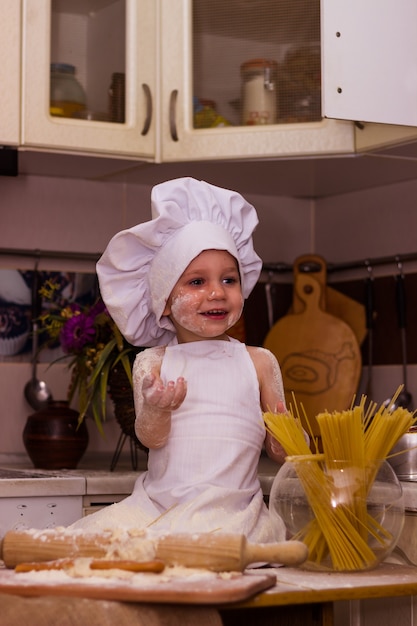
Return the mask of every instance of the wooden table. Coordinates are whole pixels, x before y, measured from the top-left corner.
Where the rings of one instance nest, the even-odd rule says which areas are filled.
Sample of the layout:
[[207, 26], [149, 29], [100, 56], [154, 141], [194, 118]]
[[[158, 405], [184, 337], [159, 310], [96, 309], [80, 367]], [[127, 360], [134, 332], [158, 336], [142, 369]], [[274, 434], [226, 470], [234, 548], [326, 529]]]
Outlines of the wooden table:
[[[182, 606], [192, 617], [195, 607], [205, 608], [208, 616], [216, 612], [218, 624], [220, 614], [224, 626], [332, 626], [334, 602], [343, 601], [417, 596], [417, 567], [385, 563], [368, 572], [342, 573], [319, 573], [296, 568], [267, 568], [247, 570], [245, 586], [248, 578], [252, 578], [249, 585], [254, 595], [248, 600], [240, 600], [251, 596], [247, 593], [235, 595], [234, 585], [241, 585], [240, 578], [204, 580], [199, 581], [188, 580], [164, 583], [160, 581], [153, 586], [132, 588], [123, 581], [100, 581], [87, 585], [86, 581], [75, 579], [61, 584], [55, 580], [35, 584], [32, 578], [25, 581], [11, 570], [0, 570], [0, 593], [17, 594], [14, 606], [31, 605], [29, 597], [42, 596], [46, 599], [75, 596], [75, 600], [82, 598], [95, 598], [99, 602], [112, 600], [128, 607], [139, 607], [151, 604], [155, 607], [172, 606]], [[278, 581], [271, 588], [264, 584], [252, 589], [259, 580], [271, 579], [271, 573]], [[397, 626], [402, 620], [390, 621], [389, 626]], [[0, 613], [0, 626], [4, 623]], [[193, 622], [199, 624], [201, 619]]]
[[322, 573], [293, 568], [278, 568], [273, 570], [277, 575], [277, 585], [255, 596], [251, 600], [227, 607], [220, 607], [222, 618], [225, 626], [247, 626], [255, 624], [259, 626], [317, 626], [333, 626], [333, 603], [342, 600], [359, 600], [363, 599], [417, 595], [417, 567], [385, 563], [368, 572], [342, 573]]

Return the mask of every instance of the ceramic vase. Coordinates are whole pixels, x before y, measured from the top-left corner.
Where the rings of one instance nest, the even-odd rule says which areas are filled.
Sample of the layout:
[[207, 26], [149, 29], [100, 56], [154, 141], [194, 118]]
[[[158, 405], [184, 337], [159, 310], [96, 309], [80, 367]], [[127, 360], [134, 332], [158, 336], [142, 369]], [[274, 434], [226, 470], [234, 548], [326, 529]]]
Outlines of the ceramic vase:
[[78, 426], [78, 412], [70, 408], [67, 401], [51, 401], [47, 408], [36, 412], [28, 417], [23, 433], [23, 441], [27, 452], [35, 468], [50, 469], [75, 469], [87, 449], [89, 439], [87, 427], [84, 421]]

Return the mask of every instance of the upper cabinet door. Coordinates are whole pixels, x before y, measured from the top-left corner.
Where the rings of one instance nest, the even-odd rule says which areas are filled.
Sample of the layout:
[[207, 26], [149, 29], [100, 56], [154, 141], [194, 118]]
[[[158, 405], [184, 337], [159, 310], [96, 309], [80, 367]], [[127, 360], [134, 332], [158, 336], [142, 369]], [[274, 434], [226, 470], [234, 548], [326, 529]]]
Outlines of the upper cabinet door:
[[19, 0], [0, 0], [0, 56], [1, 60], [0, 67], [0, 143], [7, 145], [18, 145], [20, 140], [20, 65], [21, 19], [21, 4]]
[[274, 157], [352, 152], [354, 148], [354, 126], [347, 122], [321, 119], [320, 83], [320, 0], [175, 0], [160, 0], [161, 12], [160, 46], [161, 54], [161, 148], [163, 161]]
[[321, 0], [322, 46], [322, 108], [324, 117], [401, 125], [417, 126], [417, 0]]
[[22, 145], [44, 148], [106, 154], [131, 155], [154, 158], [155, 153], [155, 91], [157, 59], [155, 53], [156, 29], [156, 0], [23, 0], [23, 118]]

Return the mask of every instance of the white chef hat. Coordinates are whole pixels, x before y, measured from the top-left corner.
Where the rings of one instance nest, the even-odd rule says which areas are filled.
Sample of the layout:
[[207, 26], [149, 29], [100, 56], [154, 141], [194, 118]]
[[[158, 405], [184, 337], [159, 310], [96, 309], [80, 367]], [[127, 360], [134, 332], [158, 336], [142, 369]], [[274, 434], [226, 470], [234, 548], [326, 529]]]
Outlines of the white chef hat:
[[253, 249], [252, 234], [259, 221], [255, 209], [238, 193], [187, 177], [171, 180], [155, 186], [151, 194], [152, 220], [120, 232], [112, 238], [96, 266], [102, 297], [110, 314], [127, 340], [133, 345], [144, 346], [164, 345], [175, 335], [172, 323], [163, 313], [167, 301], [174, 286], [191, 261], [203, 251], [211, 249], [226, 250], [238, 260], [243, 296], [247, 298], [258, 280], [263, 263]]

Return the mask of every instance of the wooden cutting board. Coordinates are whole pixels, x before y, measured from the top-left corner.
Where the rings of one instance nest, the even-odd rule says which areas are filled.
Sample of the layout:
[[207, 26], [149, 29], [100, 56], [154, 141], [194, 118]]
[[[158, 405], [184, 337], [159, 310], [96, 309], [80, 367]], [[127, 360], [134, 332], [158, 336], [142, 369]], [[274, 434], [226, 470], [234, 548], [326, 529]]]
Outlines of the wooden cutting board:
[[[301, 268], [306, 264], [320, 268], [319, 271], [309, 274], [319, 282], [321, 289], [320, 305], [322, 309], [344, 321], [351, 327], [360, 346], [367, 335], [365, 306], [359, 302], [340, 292], [334, 289], [327, 284], [327, 265], [325, 260], [322, 256], [309, 254], [300, 256], [295, 260], [293, 269], [294, 283], [301, 272]], [[298, 298], [296, 293], [294, 293], [292, 305], [288, 313], [301, 313], [304, 308], [304, 304], [302, 300]]]
[[[258, 593], [276, 585], [276, 575], [272, 573], [258, 573], [255, 569], [243, 574], [235, 573], [225, 578], [218, 574], [211, 573], [206, 575], [192, 574], [188, 577], [171, 579], [164, 582], [163, 574], [148, 575], [148, 581], [142, 584], [137, 579], [124, 580], [112, 578], [73, 578], [61, 572], [47, 572], [52, 576], [47, 580], [43, 573], [19, 574], [9, 569], [0, 570], [0, 592], [23, 596], [69, 596], [83, 598], [133, 602], [150, 602], [184, 604], [223, 604], [246, 600]], [[155, 582], [149, 579], [153, 576]]]
[[314, 435], [320, 434], [315, 417], [318, 413], [325, 411], [342, 410], [349, 408], [359, 383], [361, 368], [361, 356], [357, 338], [351, 327], [345, 322], [337, 317], [326, 312], [323, 305], [325, 301], [324, 286], [310, 274], [300, 272], [295, 275], [293, 303], [293, 310], [298, 312], [288, 314], [276, 322], [267, 335], [264, 346], [273, 352], [280, 364], [283, 378], [287, 406], [293, 403], [293, 392], [298, 405], [302, 404], [306, 411]]

